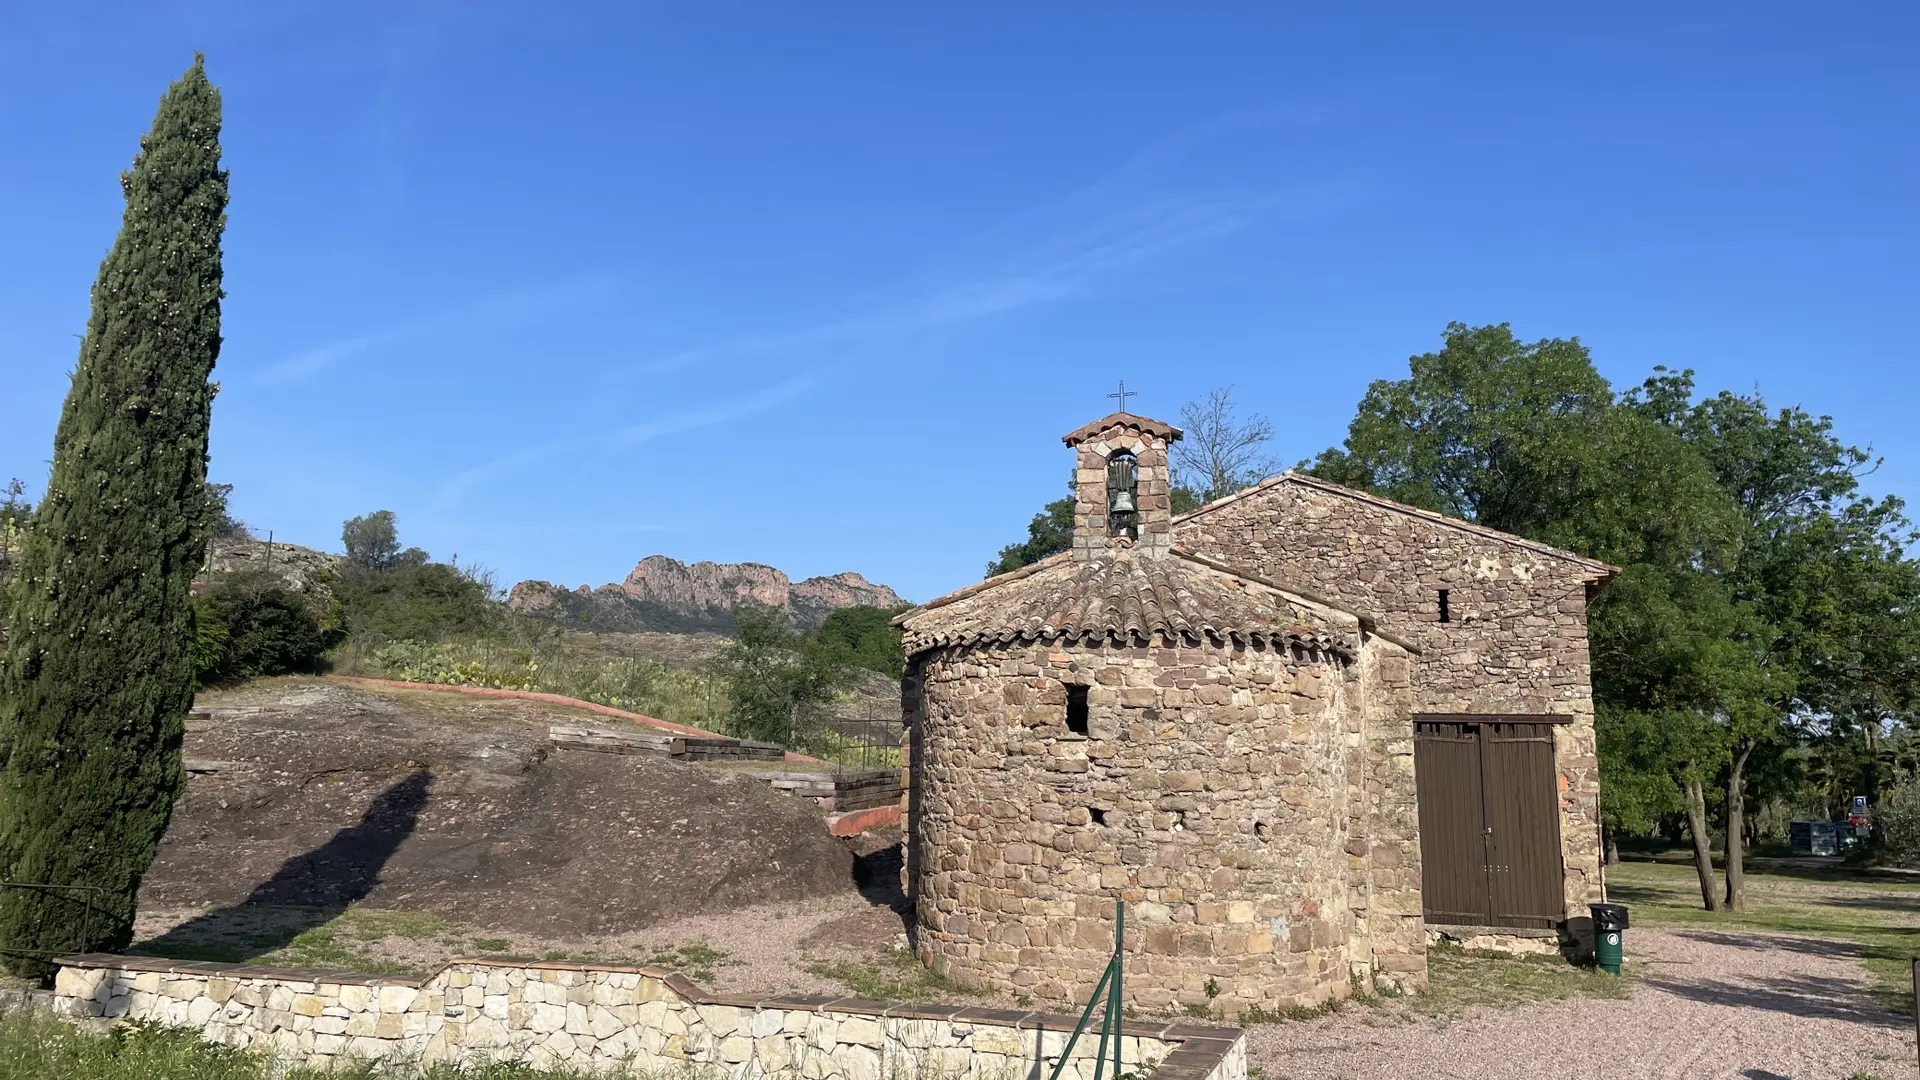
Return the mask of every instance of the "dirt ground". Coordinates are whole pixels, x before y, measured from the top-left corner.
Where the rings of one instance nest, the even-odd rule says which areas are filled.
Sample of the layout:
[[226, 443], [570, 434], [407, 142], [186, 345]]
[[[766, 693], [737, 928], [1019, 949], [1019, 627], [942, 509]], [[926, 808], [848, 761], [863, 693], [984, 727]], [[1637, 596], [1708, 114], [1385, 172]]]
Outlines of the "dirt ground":
[[1888, 1012], [1852, 944], [1825, 939], [1707, 930], [1635, 931], [1629, 932], [1631, 985], [1625, 995], [1611, 1001], [1580, 997], [1500, 1008], [1472, 1007], [1453, 1014], [1424, 1015], [1410, 1008], [1349, 1009], [1311, 1021], [1256, 1026], [1250, 1033], [1250, 1060], [1264, 1080], [1456, 1080], [1707, 1078], [1711, 1080], [1848, 1080], [1857, 1076], [1893, 1080], [1918, 1076], [1913, 1018]]
[[310, 679], [265, 680], [201, 700], [215, 715], [190, 722], [184, 754], [194, 772], [139, 899], [149, 947], [262, 954], [350, 909], [402, 909], [435, 917], [447, 926], [436, 937], [457, 937], [468, 927], [488, 940], [584, 941], [641, 930], [698, 913], [709, 915], [766, 905], [830, 901], [858, 914], [894, 899], [862, 896], [876, 840], [858, 846], [828, 836], [820, 807], [733, 772], [653, 758], [550, 749], [546, 726], [583, 717], [544, 704], [433, 693], [373, 692]]

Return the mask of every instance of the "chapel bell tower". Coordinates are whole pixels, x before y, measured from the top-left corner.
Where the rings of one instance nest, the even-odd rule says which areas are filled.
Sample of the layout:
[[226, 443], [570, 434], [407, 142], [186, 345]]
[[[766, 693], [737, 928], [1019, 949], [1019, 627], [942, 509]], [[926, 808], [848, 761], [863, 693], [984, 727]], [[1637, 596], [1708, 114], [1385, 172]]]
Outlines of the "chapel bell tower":
[[[1075, 559], [1101, 559], [1113, 549], [1131, 549], [1157, 558], [1171, 548], [1171, 517], [1169, 445], [1183, 436], [1180, 428], [1121, 410], [1079, 428], [1063, 437], [1064, 444], [1077, 450], [1075, 523], [1072, 549]], [[1120, 401], [1129, 395], [1122, 384]]]

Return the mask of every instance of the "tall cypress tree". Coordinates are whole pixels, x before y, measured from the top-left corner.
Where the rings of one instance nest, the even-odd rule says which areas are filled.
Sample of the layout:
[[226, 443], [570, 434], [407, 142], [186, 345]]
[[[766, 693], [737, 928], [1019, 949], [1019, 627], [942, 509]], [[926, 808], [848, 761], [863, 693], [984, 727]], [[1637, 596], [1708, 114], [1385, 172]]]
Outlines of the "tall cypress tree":
[[220, 347], [221, 241], [228, 198], [227, 174], [219, 168], [221, 99], [199, 59], [168, 90], [130, 171], [121, 177], [126, 203], [122, 227], [93, 287], [91, 317], [56, 434], [50, 481], [25, 536], [9, 591], [10, 633], [0, 680], [0, 870], [8, 881], [98, 889], [90, 896], [62, 889], [0, 889], [0, 963], [16, 975], [45, 978], [52, 953], [81, 948], [122, 949], [131, 942], [135, 898], [182, 788], [181, 739], [194, 688], [189, 583], [203, 560], [211, 519], [206, 477], [213, 367]]

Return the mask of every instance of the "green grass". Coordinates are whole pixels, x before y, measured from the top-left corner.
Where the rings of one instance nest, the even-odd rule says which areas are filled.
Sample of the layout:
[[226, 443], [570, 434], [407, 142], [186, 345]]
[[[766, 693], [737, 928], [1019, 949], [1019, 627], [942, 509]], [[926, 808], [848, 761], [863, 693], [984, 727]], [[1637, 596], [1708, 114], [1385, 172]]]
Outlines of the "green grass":
[[958, 989], [953, 982], [927, 969], [911, 951], [890, 949], [878, 952], [871, 958], [810, 961], [805, 968], [812, 974], [841, 983], [856, 997], [874, 1000], [900, 1002], [925, 1002], [956, 993]]
[[[1893, 1012], [1912, 1013], [1912, 959], [1920, 954], [1920, 879], [1838, 866], [1794, 869], [1746, 876], [1746, 910], [1739, 912], [1709, 912], [1702, 907], [1696, 872], [1690, 864], [1626, 862], [1606, 869], [1609, 899], [1629, 906], [1634, 927], [1767, 931], [1844, 941], [1860, 946], [1864, 966], [1876, 976], [1880, 998]], [[1626, 940], [1631, 951], [1631, 929]]]
[[17, 1011], [0, 1016], [0, 1080], [393, 1080], [586, 1080], [590, 1075], [598, 1080], [717, 1080], [717, 1073], [691, 1065], [677, 1070], [593, 1072], [572, 1069], [538, 1070], [517, 1065], [438, 1066], [424, 1069], [407, 1064], [347, 1066], [330, 1072], [304, 1068], [279, 1071], [265, 1054], [206, 1044], [196, 1033], [143, 1024], [127, 1025], [107, 1034], [92, 1033], [46, 1014]]
[[1577, 966], [1558, 956], [1510, 955], [1438, 945], [1428, 949], [1429, 989], [1425, 995], [1412, 995], [1399, 999], [1415, 1011], [1433, 1013], [1452, 1012], [1475, 1004], [1498, 1008], [1535, 1002], [1580, 998], [1619, 998], [1627, 995], [1632, 976], [1613, 976], [1589, 967]]
[[484, 953], [500, 954], [506, 952], [510, 944], [504, 939], [484, 938], [474, 938], [471, 943], [474, 948]]
[[683, 972], [697, 981], [705, 982], [714, 979], [714, 968], [732, 962], [726, 952], [714, 948], [704, 941], [697, 941], [690, 944], [657, 950], [643, 962], [647, 965]]

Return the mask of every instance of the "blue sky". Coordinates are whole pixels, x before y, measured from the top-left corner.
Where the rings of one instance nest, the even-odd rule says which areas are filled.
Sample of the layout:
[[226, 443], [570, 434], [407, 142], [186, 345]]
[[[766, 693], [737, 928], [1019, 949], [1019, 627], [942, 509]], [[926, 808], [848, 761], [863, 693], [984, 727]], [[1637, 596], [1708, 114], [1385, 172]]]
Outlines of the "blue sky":
[[1172, 420], [1182, 403], [1223, 384], [1276, 425], [1276, 456], [1290, 462], [1338, 441], [1369, 379], [1403, 376], [1407, 355], [1435, 347], [1446, 322], [1511, 322], [1523, 337], [1579, 335], [1616, 383], [1636, 383], [1653, 364], [1697, 368], [1703, 387], [1749, 389], [1835, 417], [1841, 434], [1887, 456], [1873, 490], [1920, 496], [1915, 313], [1920, 311], [1920, 9], [1904, 3], [1611, 6], [1557, 15], [1538, 5], [1341, 5], [1334, 15], [1274, 5], [260, 3], [26, 4], [0, 5], [0, 470], [39, 489], [95, 271], [119, 224], [118, 184], [166, 84], [201, 50], [225, 97], [232, 192], [213, 466], [243, 520], [293, 542], [336, 548], [342, 518], [390, 507], [409, 543], [493, 567], [502, 580], [616, 581], [643, 555], [769, 562], [798, 577], [855, 568], [918, 599], [967, 583], [1064, 483], [1071, 462], [1057, 436], [1106, 411], [1117, 379], [1140, 392], [1134, 410]]

